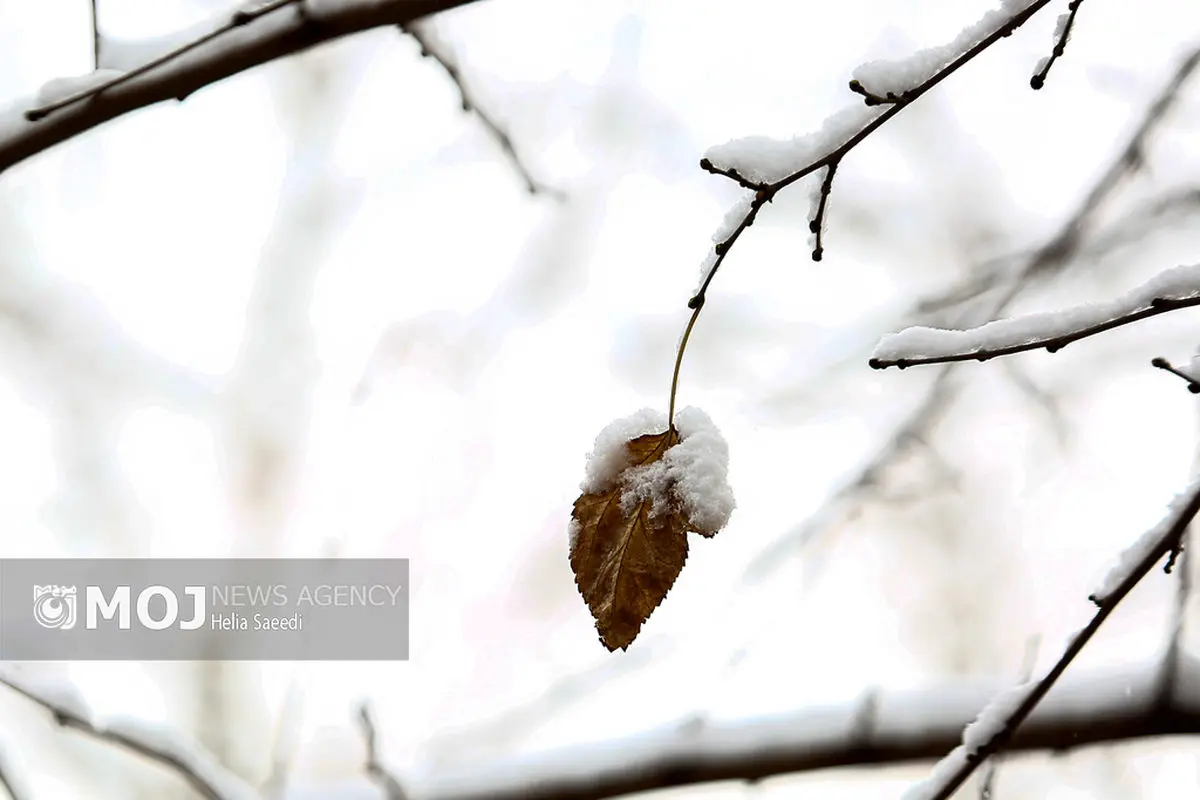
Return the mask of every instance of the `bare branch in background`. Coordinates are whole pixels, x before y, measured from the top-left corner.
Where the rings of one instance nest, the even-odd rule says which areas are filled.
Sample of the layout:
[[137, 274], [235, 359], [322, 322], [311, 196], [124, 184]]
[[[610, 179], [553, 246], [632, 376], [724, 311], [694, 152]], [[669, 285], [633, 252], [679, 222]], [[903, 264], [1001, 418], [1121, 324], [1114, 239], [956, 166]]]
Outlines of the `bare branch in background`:
[[134, 721], [118, 721], [106, 724], [95, 721], [85, 705], [69, 685], [41, 686], [6, 668], [0, 675], [0, 683], [41, 706], [51, 713], [58, 724], [133, 752], [172, 771], [208, 800], [258, 800], [258, 794], [234, 774], [224, 769], [211, 755], [195, 744], [185, 740], [172, 730]]
[[545, 194], [561, 201], [566, 195], [560, 190], [547, 186], [536, 179], [517, 151], [507, 131], [485, 108], [468, 88], [457, 60], [450, 47], [438, 38], [435, 26], [431, 22], [421, 21], [401, 25], [401, 30], [413, 38], [420, 48], [422, 56], [433, 59], [445, 72], [457, 89], [463, 111], [475, 115], [498, 145], [531, 194]]
[[[776, 776], [847, 766], [894, 765], [937, 758], [956, 746], [964, 728], [994, 696], [998, 682], [962, 679], [935, 688], [903, 691], [874, 690], [851, 702], [798, 709], [752, 720], [712, 721], [691, 717], [637, 735], [492, 760], [472, 759], [437, 771], [412, 774], [408, 785], [414, 796], [427, 800], [600, 800], [640, 792], [726, 780], [757, 781]], [[1163, 700], [1160, 662], [1079, 674], [1059, 682], [1006, 745], [1006, 752], [1048, 751], [1060, 753], [1086, 746], [1146, 737], [1200, 734], [1200, 660], [1183, 653], [1178, 671]]]
[[363, 736], [366, 749], [366, 762], [365, 769], [370, 778], [379, 785], [384, 794], [386, 800], [407, 800], [408, 796], [397, 778], [383, 764], [378, 751], [377, 733], [369, 707], [364, 703], [359, 710], [359, 723]]
[[299, 13], [288, 13], [285, 8], [296, 0], [277, 0], [232, 12], [175, 36], [159, 55], [128, 71], [99, 71], [80, 79], [72, 79], [63, 99], [34, 106], [27, 102], [0, 113], [0, 172], [52, 146], [137, 109], [172, 99], [183, 99], [200, 89], [254, 67], [309, 49], [318, 44], [379, 27], [404, 25], [426, 16], [469, 4], [475, 0], [346, 0], [340, 3], [323, 3]]

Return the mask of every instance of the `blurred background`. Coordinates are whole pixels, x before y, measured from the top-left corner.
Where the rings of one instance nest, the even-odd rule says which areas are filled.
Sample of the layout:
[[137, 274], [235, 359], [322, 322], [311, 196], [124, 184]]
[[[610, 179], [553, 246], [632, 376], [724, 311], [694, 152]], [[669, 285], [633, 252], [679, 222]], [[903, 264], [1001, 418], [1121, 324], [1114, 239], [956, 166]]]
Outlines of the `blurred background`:
[[[743, 720], [973, 677], [1009, 680], [1052, 663], [1092, 610], [1085, 597], [1119, 551], [1159, 519], [1188, 481], [1196, 450], [1196, 402], [1180, 381], [1148, 365], [1154, 355], [1185, 363], [1197, 347], [1193, 312], [1170, 314], [1067, 347], [952, 369], [870, 370], [865, 362], [879, 336], [914, 323], [953, 325], [1116, 296], [1166, 268], [1194, 261], [1200, 241], [1200, 75], [1185, 85], [1100, 204], [1086, 202], [1186, 56], [1200, 45], [1200, 8], [1183, 0], [1083, 5], [1071, 43], [1039, 93], [1027, 87], [1061, 10], [1049, 9], [899, 115], [842, 162], [829, 205], [823, 262], [809, 258], [806, 189], [785, 191], [739, 242], [715, 280], [684, 360], [679, 404], [703, 407], [728, 439], [737, 511], [719, 537], [694, 541], [686, 569], [627, 653], [602, 648], [567, 564], [566, 525], [593, 438], [608, 421], [649, 405], [665, 412], [675, 348], [713, 231], [742, 192], [696, 166], [706, 148], [738, 136], [803, 134], [857, 99], [845, 89], [855, 65], [947, 42], [994, 4], [977, 0], [795, 4], [682, 0], [485, 0], [434, 20], [476, 101], [505, 127], [524, 166], [551, 191], [534, 194], [440, 67], [398, 30], [377, 30], [239, 75], [175, 104], [143, 109], [28, 160], [0, 176], [0, 544], [6, 556], [392, 556], [412, 559], [411, 660], [385, 664], [73, 663], [39, 665], [41, 675], [72, 681], [97, 712], [173, 724], [250, 783], [302, 797], [374, 798], [354, 709], [369, 701], [386, 763], [416, 788], [477, 764], [580, 742], [618, 742], [682, 719]], [[39, 799], [194, 797], [175, 776], [117, 749], [59, 729], [41, 708], [3, 691], [0, 747]], [[993, 797], [1171, 798], [1200, 781], [1195, 741], [1177, 737], [1009, 759], [1000, 768]], [[89, 4], [0, 2], [0, 95], [21, 104], [49, 80], [91, 70]], [[1156, 664], [1170, 641], [1179, 583], [1157, 570], [1116, 613], [1074, 670]], [[839, 769], [668, 791], [662, 797], [895, 798], [930, 766]], [[118, 41], [165, 35], [229, 8], [218, 2], [102, 0], [100, 29]]]

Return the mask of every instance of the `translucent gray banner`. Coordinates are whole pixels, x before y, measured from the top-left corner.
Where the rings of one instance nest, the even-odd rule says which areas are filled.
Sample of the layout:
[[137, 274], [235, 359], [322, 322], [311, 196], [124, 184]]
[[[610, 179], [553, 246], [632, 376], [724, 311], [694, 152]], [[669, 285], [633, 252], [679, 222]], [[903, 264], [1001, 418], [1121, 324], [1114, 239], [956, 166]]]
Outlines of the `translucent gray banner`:
[[408, 660], [409, 651], [409, 560], [399, 559], [0, 559], [0, 660], [265, 661]]

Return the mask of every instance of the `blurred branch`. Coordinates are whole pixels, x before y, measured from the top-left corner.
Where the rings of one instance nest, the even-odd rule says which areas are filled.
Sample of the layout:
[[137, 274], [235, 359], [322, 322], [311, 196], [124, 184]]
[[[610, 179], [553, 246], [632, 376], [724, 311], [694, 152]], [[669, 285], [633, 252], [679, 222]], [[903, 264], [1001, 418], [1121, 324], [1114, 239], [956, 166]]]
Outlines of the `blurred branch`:
[[953, 382], [950, 367], [939, 371], [925, 397], [899, 425], [868, 461], [827, 498], [815, 514], [768, 546], [754, 558], [746, 568], [742, 578], [743, 584], [755, 584], [767, 578], [792, 553], [810, 544], [813, 539], [848, 514], [851, 506], [864, 500], [864, 496], [879, 492], [883, 485], [885, 472], [916, 446], [927, 445], [930, 432], [947, 414], [960, 388]]
[[[309, 6], [294, 0], [275, 0], [248, 5], [178, 35], [161, 54], [117, 75], [99, 71], [84, 79], [81, 89], [59, 100], [34, 107], [17, 107], [0, 113], [0, 172], [37, 153], [134, 110], [172, 99], [182, 100], [199, 89], [255, 67], [335, 39], [378, 27], [404, 25], [419, 18], [468, 4], [475, 0], [353, 0]], [[287, 13], [287, 7], [294, 7], [295, 13]]]
[[467, 113], [473, 113], [500, 147], [503, 153], [519, 176], [530, 194], [545, 194], [561, 201], [566, 195], [560, 190], [549, 187], [535, 179], [524, 161], [517, 152], [509, 134], [481, 104], [467, 86], [456, 58], [448, 45], [437, 37], [435, 28], [431, 22], [420, 21], [401, 25], [401, 30], [413, 38], [420, 48], [422, 56], [433, 59], [444, 71], [453, 83], [459, 93], [462, 110]]
[[[927, 690], [869, 692], [866, 700], [803, 709], [747, 721], [703, 721], [695, 718], [618, 740], [596, 742], [486, 763], [475, 760], [411, 779], [410, 788], [420, 800], [599, 800], [625, 794], [725, 780], [757, 781], [779, 775], [846, 766], [889, 765], [936, 758], [958, 744], [964, 726], [984, 707], [1000, 684], [961, 680]], [[1162, 703], [1160, 667], [1157, 663], [1081, 675], [1058, 683], [1007, 744], [1008, 751], [1067, 751], [1077, 747], [1155, 736], [1200, 734], [1200, 660], [1185, 655]]]
[[234, 774], [226, 770], [201, 748], [182, 739], [173, 731], [141, 723], [119, 721], [107, 724], [96, 722], [70, 685], [39, 686], [6, 668], [0, 674], [0, 683], [49, 711], [58, 725], [69, 728], [143, 756], [177, 774], [207, 800], [258, 800], [258, 794]]
[[383, 764], [379, 755], [377, 743], [377, 733], [369, 707], [364, 703], [359, 710], [359, 721], [367, 752], [365, 769], [368, 774], [380, 787], [384, 794], [386, 800], [407, 800], [408, 796], [399, 781]]

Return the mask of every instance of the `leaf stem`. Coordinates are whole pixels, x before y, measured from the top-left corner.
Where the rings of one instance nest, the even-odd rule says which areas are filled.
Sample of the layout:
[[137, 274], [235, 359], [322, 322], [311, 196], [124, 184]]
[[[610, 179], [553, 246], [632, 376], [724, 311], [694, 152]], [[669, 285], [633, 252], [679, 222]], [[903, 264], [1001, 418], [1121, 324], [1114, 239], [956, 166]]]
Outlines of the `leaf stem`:
[[703, 304], [699, 302], [694, 308], [679, 344], [673, 374], [670, 395], [668, 421], [668, 430], [672, 430], [678, 383], [684, 351]]

